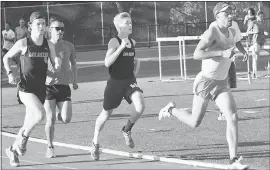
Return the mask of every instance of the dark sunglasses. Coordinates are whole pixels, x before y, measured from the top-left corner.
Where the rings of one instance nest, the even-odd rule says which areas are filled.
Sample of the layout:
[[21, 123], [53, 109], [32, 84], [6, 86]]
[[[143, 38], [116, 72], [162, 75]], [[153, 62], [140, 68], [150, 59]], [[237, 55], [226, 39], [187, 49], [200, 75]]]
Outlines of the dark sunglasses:
[[56, 29], [56, 31], [60, 31], [61, 29], [62, 33], [65, 29], [64, 27], [51, 27]]

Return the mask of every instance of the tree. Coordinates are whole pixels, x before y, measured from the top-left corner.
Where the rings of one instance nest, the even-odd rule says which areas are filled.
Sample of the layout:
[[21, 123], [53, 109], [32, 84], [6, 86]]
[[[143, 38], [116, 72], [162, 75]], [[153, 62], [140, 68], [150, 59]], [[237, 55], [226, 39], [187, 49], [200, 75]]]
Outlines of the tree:
[[138, 2], [129, 2], [119, 1], [114, 3], [116, 4], [118, 11], [118, 13], [124, 12], [128, 12], [128, 13], [132, 14], [133, 11], [135, 7], [135, 4]]

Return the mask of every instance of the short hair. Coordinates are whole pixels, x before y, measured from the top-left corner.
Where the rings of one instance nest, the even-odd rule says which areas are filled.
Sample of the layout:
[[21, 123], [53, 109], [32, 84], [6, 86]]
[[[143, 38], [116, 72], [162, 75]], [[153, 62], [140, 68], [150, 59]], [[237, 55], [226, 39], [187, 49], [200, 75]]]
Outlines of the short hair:
[[253, 8], [248, 8], [248, 11], [252, 11], [251, 12], [252, 15], [256, 15], [255, 9]]
[[49, 21], [50, 22], [49, 25], [50, 26], [55, 22], [59, 22], [64, 24], [64, 22], [59, 19], [55, 17], [51, 17]]
[[122, 12], [122, 13], [117, 14], [114, 18], [113, 22], [115, 26], [115, 27], [117, 30], [118, 32], [119, 30], [119, 25], [120, 21], [124, 18], [131, 18], [130, 14], [126, 12]]

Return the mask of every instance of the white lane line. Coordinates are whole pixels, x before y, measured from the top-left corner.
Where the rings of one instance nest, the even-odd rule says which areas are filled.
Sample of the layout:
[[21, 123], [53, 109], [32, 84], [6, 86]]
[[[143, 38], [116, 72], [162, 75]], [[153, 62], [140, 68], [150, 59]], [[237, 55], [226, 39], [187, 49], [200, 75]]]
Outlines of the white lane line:
[[[188, 160], [184, 160], [173, 158], [160, 157], [153, 155], [144, 155], [140, 153], [132, 153], [121, 151], [113, 150], [109, 149], [101, 148], [101, 152], [105, 153], [110, 154], [127, 157], [132, 158], [137, 158], [151, 160], [166, 162], [171, 163], [176, 163], [188, 165], [204, 167], [211, 168], [224, 169], [228, 169], [228, 165], [218, 164], [212, 163], [208, 163], [196, 161]], [[87, 146], [83, 146], [79, 145], [69, 144], [58, 142], [54, 142], [54, 145], [57, 146], [65, 147], [74, 149], [78, 149], [86, 151], [89, 151], [94, 148]], [[45, 140], [35, 138], [31, 138], [30, 136], [29, 141], [42, 143], [47, 144], [47, 141]], [[16, 138], [17, 135], [5, 132], [1, 132], [3, 136], [11, 137]]]
[[250, 114], [254, 113], [257, 113], [259, 111], [247, 110], [246, 111], [242, 111], [242, 112], [247, 113], [252, 113]]
[[254, 101], [258, 102], [263, 101], [267, 101], [267, 99], [258, 99]]
[[[48, 163], [37, 162], [26, 160], [24, 160], [20, 159], [20, 162], [24, 162], [34, 164], [38, 164], [34, 166], [40, 166], [45, 165], [59, 168], [64, 169], [78, 169], [76, 168], [69, 167], [57, 165], [51, 165]], [[3, 158], [9, 159], [9, 158], [5, 156], [0, 156]]]

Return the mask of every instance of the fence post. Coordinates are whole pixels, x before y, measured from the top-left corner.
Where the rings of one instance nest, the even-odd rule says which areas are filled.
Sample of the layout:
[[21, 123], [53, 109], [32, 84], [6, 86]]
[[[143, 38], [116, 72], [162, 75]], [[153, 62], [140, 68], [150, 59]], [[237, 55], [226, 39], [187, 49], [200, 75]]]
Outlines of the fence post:
[[4, 6], [4, 21], [6, 24], [6, 8]]
[[108, 39], [111, 39], [112, 35], [111, 29], [111, 25], [109, 28], [109, 34], [110, 38]]
[[151, 26], [147, 25], [148, 35], [148, 48], [150, 48], [150, 27]]
[[185, 36], [189, 35], [187, 33], [188, 30], [187, 23], [184, 23]]

